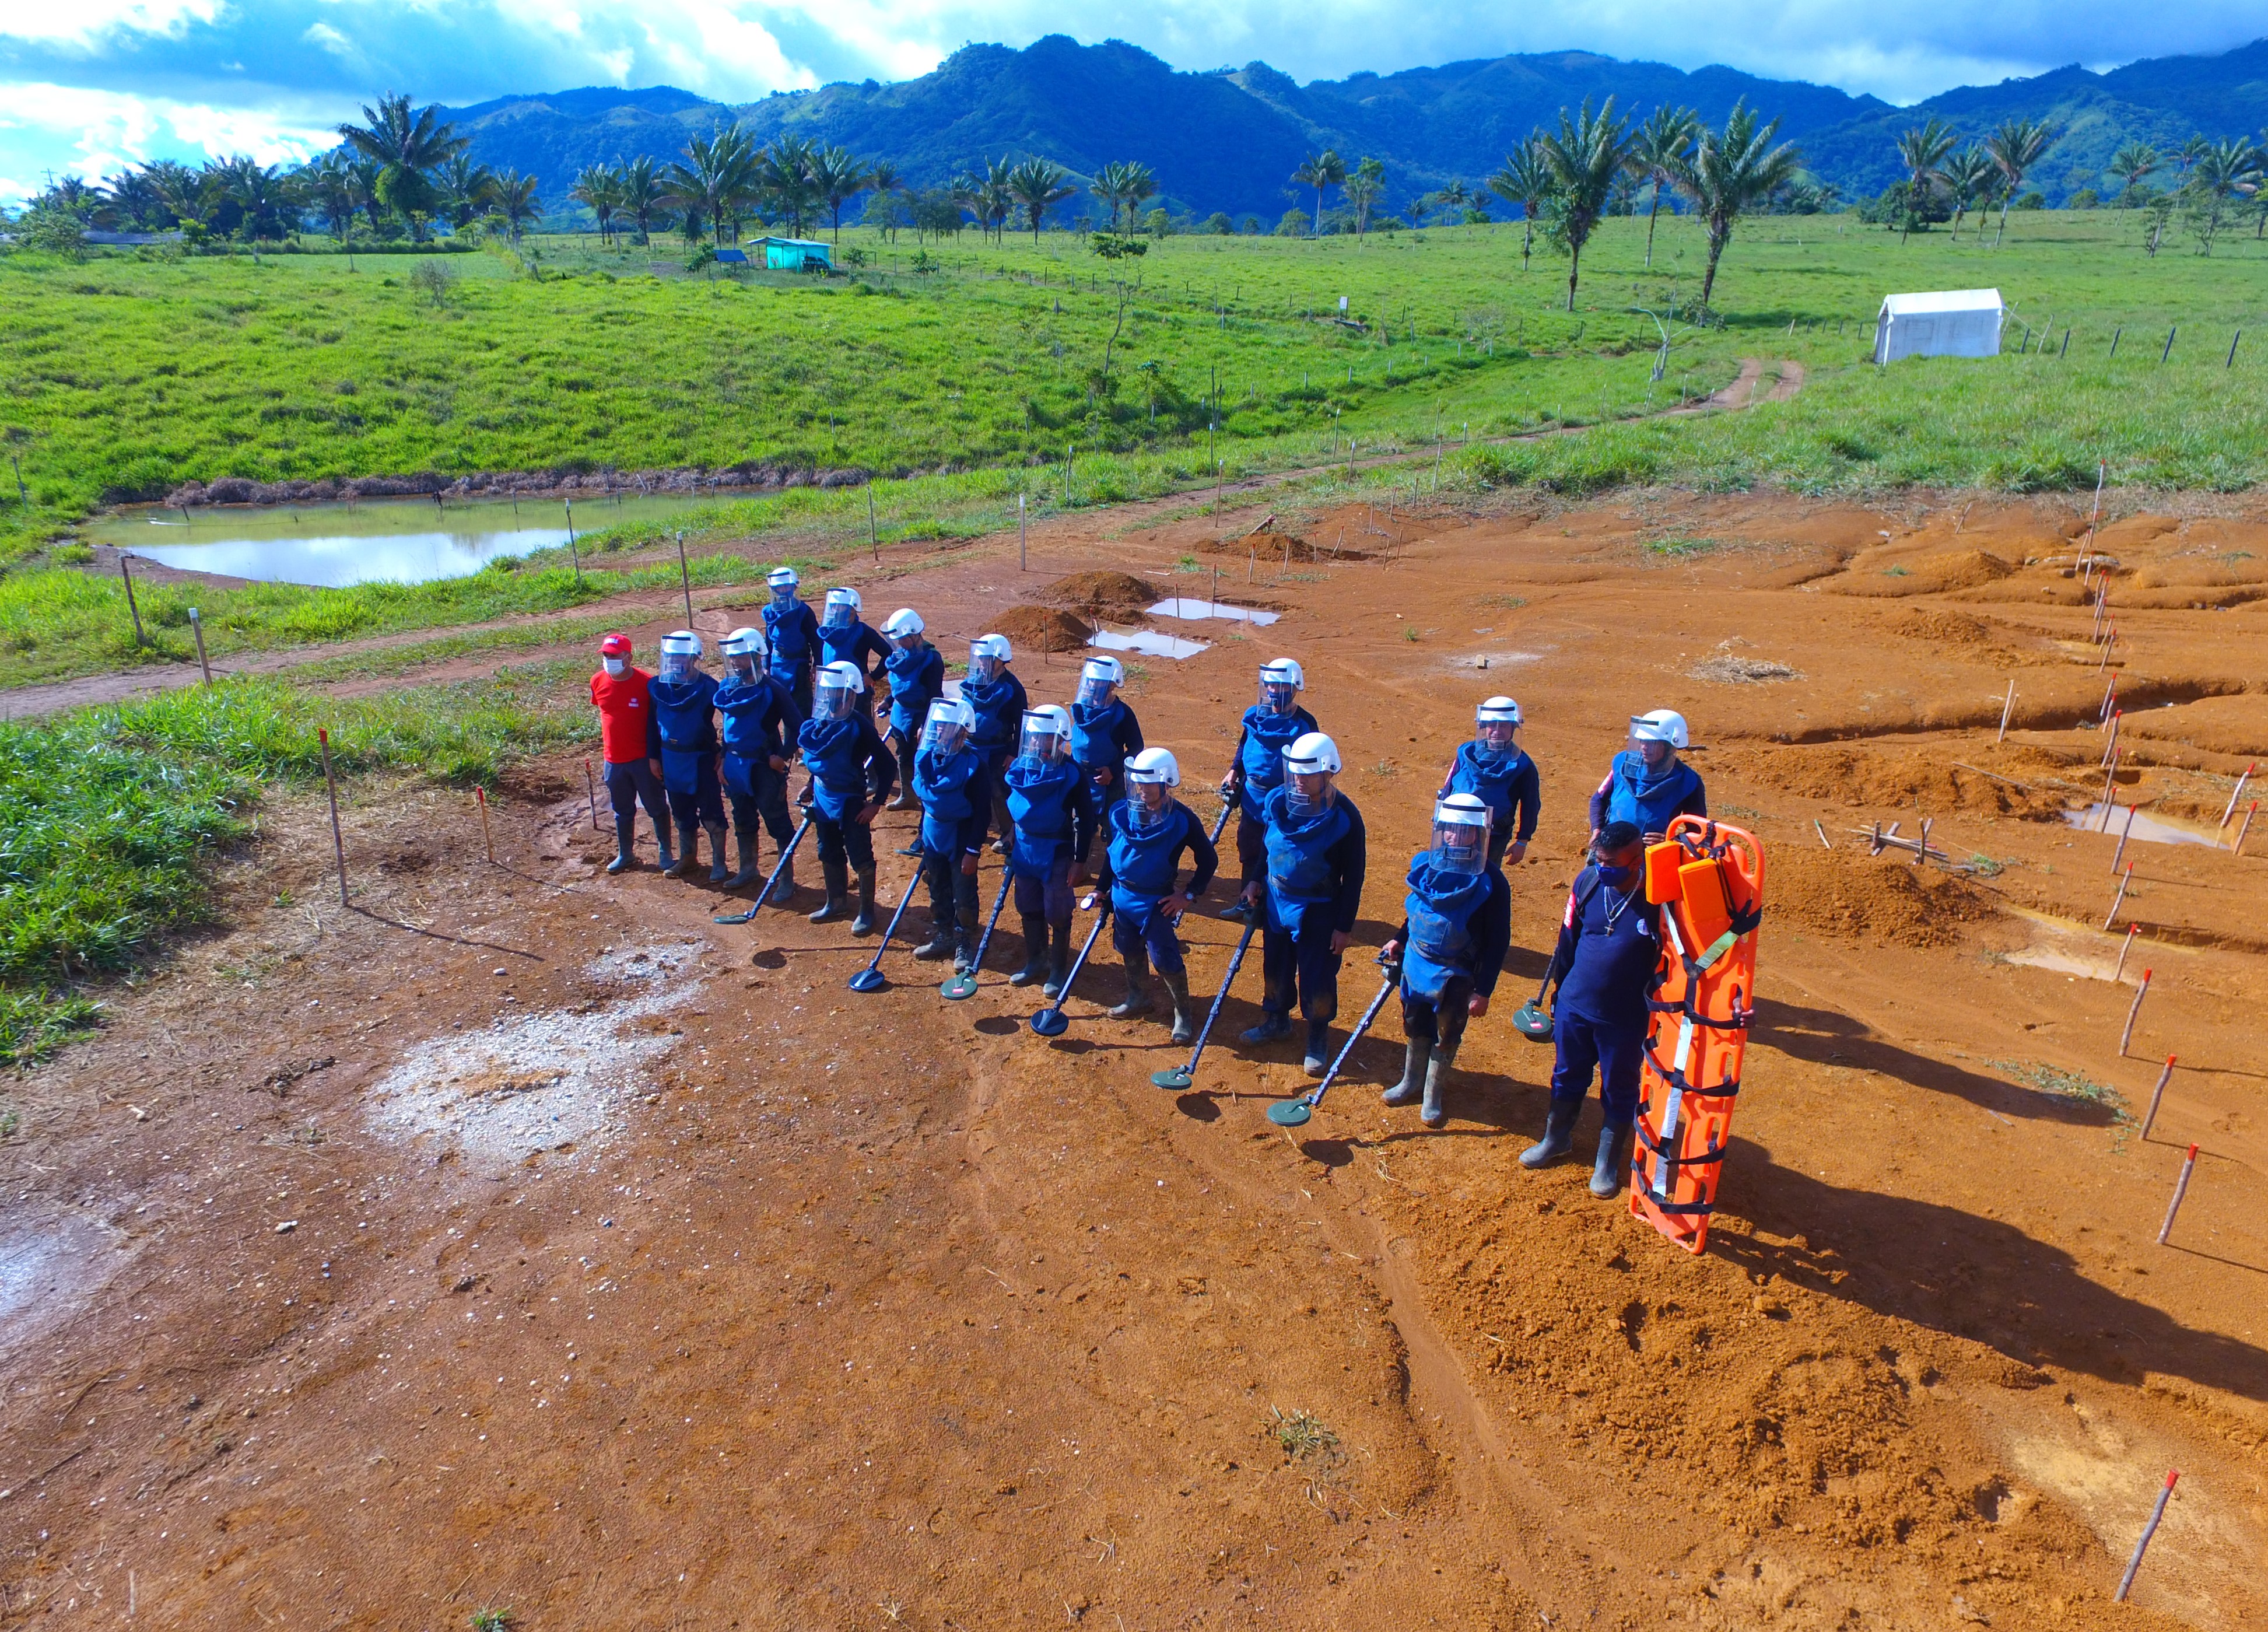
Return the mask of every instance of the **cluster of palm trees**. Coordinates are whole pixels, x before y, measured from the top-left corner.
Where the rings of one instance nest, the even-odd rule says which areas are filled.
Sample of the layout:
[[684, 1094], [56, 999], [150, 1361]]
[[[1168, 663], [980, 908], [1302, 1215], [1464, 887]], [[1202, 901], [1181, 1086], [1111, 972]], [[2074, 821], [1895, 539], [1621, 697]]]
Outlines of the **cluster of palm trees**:
[[839, 242], [843, 205], [868, 190], [894, 191], [902, 186], [894, 166], [863, 162], [843, 147], [787, 135], [764, 146], [737, 125], [690, 139], [681, 160], [661, 165], [646, 157], [584, 168], [569, 191], [571, 198], [591, 209], [604, 240], [613, 240], [619, 225], [644, 242], [660, 215], [682, 213], [689, 239], [710, 230], [718, 243], [737, 242], [747, 218], [784, 223], [800, 238], [820, 219], [830, 220]]
[[[2241, 137], [2213, 141], [2194, 135], [2169, 157], [2179, 179], [2168, 195], [2154, 196], [2143, 186], [2146, 179], [2167, 166], [2169, 158], [2147, 142], [2130, 142], [2117, 150], [2107, 172], [2122, 184], [2117, 202], [2123, 209], [2161, 196], [2167, 203], [2185, 198], [2192, 205], [2202, 250], [2208, 255], [2227, 209], [2240, 199], [2262, 200], [2268, 188], [2268, 130], [2260, 144]], [[2256, 237], [2268, 232], [2268, 209], [2257, 216]]]
[[1611, 96], [1594, 112], [1588, 100], [1573, 114], [1562, 108], [1556, 129], [1535, 129], [1485, 181], [1490, 191], [1521, 208], [1526, 225], [1521, 252], [1526, 266], [1538, 224], [1571, 254], [1566, 308], [1575, 309], [1582, 250], [1600, 222], [1613, 211], [1619, 190], [1632, 183], [1653, 188], [1645, 257], [1650, 267], [1654, 225], [1667, 188], [1683, 197], [1707, 229], [1707, 255], [1699, 299], [1708, 307], [1722, 255], [1741, 217], [1758, 211], [1799, 181], [1800, 158], [1794, 144], [1777, 141], [1780, 121], [1765, 121], [1742, 100], [1732, 109], [1722, 129], [1711, 129], [1692, 109], [1663, 107], [1637, 123], [1617, 116]]
[[1977, 210], [1980, 219], [1996, 199], [1999, 205], [1999, 225], [1995, 243], [2004, 235], [2008, 210], [2027, 175], [2034, 170], [2055, 138], [2053, 130], [2043, 122], [2023, 119], [2007, 121], [1982, 139], [1961, 148], [1956, 129], [1934, 114], [1922, 125], [1904, 130], [1894, 143], [1908, 190], [1901, 237], [1903, 242], [1925, 209], [1940, 199], [1953, 210], [1953, 236], [1957, 239], [1961, 221], [1970, 208]]
[[1123, 220], [1123, 230], [1131, 232], [1138, 222], [1142, 205], [1160, 192], [1155, 177], [1149, 166], [1135, 161], [1113, 161], [1100, 166], [1088, 185], [1089, 194], [1109, 209], [1109, 231], [1119, 232]]

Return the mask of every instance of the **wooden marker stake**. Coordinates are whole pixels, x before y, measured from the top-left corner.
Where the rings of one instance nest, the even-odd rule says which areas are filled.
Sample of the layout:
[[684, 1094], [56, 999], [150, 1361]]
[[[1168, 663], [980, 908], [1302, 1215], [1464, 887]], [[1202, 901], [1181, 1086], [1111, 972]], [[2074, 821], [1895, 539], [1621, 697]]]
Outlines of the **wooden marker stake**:
[[2101, 831], [2108, 832], [2115, 787], [2117, 752], [2114, 747], [2109, 761], [2104, 788], [2100, 801], [2102, 809]]
[[2238, 801], [2250, 776], [2257, 768], [2257, 764], [2249, 764], [2246, 772], [2240, 776], [2218, 827], [2224, 830], [2232, 818]]
[[2183, 1200], [2198, 1156], [2198, 1146], [2192, 1142], [2188, 1148], [2172, 1199], [2157, 1239], [2157, 1244], [2166, 1244], [2179, 1209]]
[[2139, 923], [2130, 922], [2129, 929], [2122, 942], [2121, 949], [2114, 969], [2113, 982], [2118, 982], [2123, 977], [2123, 967], [2132, 946], [2139, 932]]
[[2139, 807], [2139, 803], [2126, 807], [2126, 817], [2122, 828], [2121, 836], [2113, 858], [2112, 869], [2115, 874], [2118, 871], [2124, 851], [2128, 841]]
[[202, 631], [202, 624], [198, 609], [190, 607], [188, 614], [192, 628], [203, 683], [209, 688], [212, 683], [212, 677]]
[[2147, 1140], [2175, 1066], [2176, 1056], [2169, 1054], [2160, 1077], [2154, 1089], [2141, 1131], [2141, 1138]]
[[2123, 709], [2117, 709], [2112, 714], [2110, 729], [2107, 738], [2104, 754], [2099, 763], [2105, 766], [2110, 765], [2116, 752], [2117, 739], [2123, 720]]
[[2239, 858], [2242, 855], [2245, 840], [2257, 809], [2257, 801], [2248, 806], [2246, 816], [2233, 848], [2233, 853]]
[[586, 775], [586, 789], [588, 793], [591, 816], [594, 831], [600, 831], [600, 819], [595, 796], [595, 781], [591, 761], [586, 756], [585, 762]]
[[2118, 1052], [2121, 1059], [2126, 1057], [2128, 1047], [2139, 1010], [2149, 988], [2153, 971], [2146, 968], [2143, 978], [2133, 1000], [2122, 1037]]
[[676, 542], [681, 559], [681, 576], [686, 617], [686, 628], [690, 631], [694, 622], [689, 585], [689, 567], [687, 558], [682, 528], [676, 533]]
[[[2113, 1601], [2124, 1602], [2142, 1562], [2145, 1553], [2161, 1521], [2179, 1476], [2178, 1469], [2169, 1472], [2151, 1517], [2138, 1541]], [[2194, 1157], [2196, 1148], [2192, 1147], [2191, 1155]]]
[[119, 558], [120, 571], [134, 625], [136, 647], [148, 646], [140, 619], [129, 565], [129, 556], [122, 551]]
[[2104, 932], [2108, 932], [2115, 919], [2131, 881], [2132, 864], [2129, 864], [2120, 877], [2117, 890], [2103, 926]]
[[1018, 496], [1019, 554], [1019, 571], [1028, 571], [1026, 496], [1020, 491]]
[[870, 480], [866, 484], [866, 497], [869, 513], [870, 538], [870, 550], [874, 565], [880, 565], [878, 526], [873, 493], [873, 484]]
[[2008, 684], [2007, 692], [1996, 742], [2004, 742], [2012, 714], [2015, 687], [2013, 677]]
[[496, 860], [493, 846], [493, 840], [484, 789], [476, 786], [476, 801], [483, 830], [484, 842], [489, 861], [493, 865]]
[[337, 862], [340, 891], [342, 908], [350, 908], [343, 855], [343, 848], [334, 772], [328, 750], [327, 728], [319, 728], [319, 743], [325, 773], [329, 802], [329, 812], [335, 843], [335, 857]]

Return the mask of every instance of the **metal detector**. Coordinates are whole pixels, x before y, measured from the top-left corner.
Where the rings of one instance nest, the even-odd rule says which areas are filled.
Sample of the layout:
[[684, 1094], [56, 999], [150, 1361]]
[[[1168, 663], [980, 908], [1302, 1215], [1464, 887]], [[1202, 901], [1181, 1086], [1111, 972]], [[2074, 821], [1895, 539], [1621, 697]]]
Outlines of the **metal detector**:
[[1060, 1035], [1067, 1030], [1069, 1023], [1063, 1008], [1105, 924], [1112, 915], [1112, 906], [1108, 898], [1101, 898], [1096, 919], [1053, 1004], [1043, 1008], [1032, 1015], [1029, 1023], [1034, 1033], [1049, 1038]]
[[1012, 868], [1004, 868], [1001, 886], [968, 969], [957, 971], [941, 984], [940, 993], [947, 1000], [959, 1001], [973, 995], [977, 988], [976, 974], [1009, 894], [1013, 877]]
[[1550, 1042], [1553, 1036], [1553, 1021], [1543, 1007], [1544, 996], [1550, 982], [1548, 971], [1535, 999], [1517, 1010], [1513, 1018], [1513, 1028], [1528, 1041], [1539, 1043]]
[[1154, 1072], [1150, 1078], [1154, 1086], [1174, 1090], [1186, 1089], [1192, 1085], [1194, 1075], [1212, 1030], [1258, 926], [1256, 912], [1248, 922], [1234, 949], [1221, 986], [1197, 1040], [1192, 1055], [1184, 1067]]
[[921, 872], [917, 868], [889, 921], [883, 937], [868, 965], [850, 977], [848, 983], [851, 990], [864, 993], [881, 990], [889, 983], [878, 969], [881, 958], [921, 881]]
[[773, 887], [786, 867], [812, 823], [812, 818], [807, 813], [795, 831], [771, 872], [748, 908], [744, 912], [714, 917], [711, 921], [722, 925], [745, 924], [753, 920], [762, 905], [770, 898]]
[[1271, 1122], [1287, 1127], [1306, 1124], [1334, 1082], [1356, 1045], [1367, 1030], [1388, 998], [1399, 984], [1399, 971], [1389, 967], [1386, 978], [1334, 1060], [1324, 1077], [1311, 1093], [1270, 1105], [1265, 1114]]

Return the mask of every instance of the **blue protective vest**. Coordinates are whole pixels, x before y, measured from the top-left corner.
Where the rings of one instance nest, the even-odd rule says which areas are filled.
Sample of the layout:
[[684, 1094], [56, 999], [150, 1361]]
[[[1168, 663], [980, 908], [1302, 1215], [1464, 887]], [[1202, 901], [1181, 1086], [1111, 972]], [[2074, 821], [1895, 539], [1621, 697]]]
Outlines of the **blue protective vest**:
[[959, 698], [969, 705], [976, 716], [970, 736], [971, 743], [991, 756], [1016, 742], [1027, 699], [1020, 683], [1005, 668], [989, 683], [965, 678], [960, 686]]
[[1283, 932], [1300, 934], [1308, 912], [1317, 909], [1336, 910], [1338, 884], [1326, 854], [1349, 831], [1351, 821], [1336, 799], [1307, 816], [1293, 816], [1289, 810], [1288, 789], [1279, 788], [1270, 793], [1266, 802], [1266, 898], [1270, 919]]
[[855, 620], [849, 625], [838, 628], [821, 627], [818, 633], [821, 662], [850, 661], [865, 673], [868, 667], [861, 656], [860, 646], [873, 631], [861, 621]]
[[1310, 727], [1296, 713], [1279, 715], [1257, 704], [1246, 711], [1241, 720], [1245, 735], [1239, 763], [1242, 776], [1241, 807], [1246, 815], [1256, 819], [1263, 816], [1266, 796], [1284, 781], [1283, 752]]
[[1003, 774], [1007, 789], [1005, 803], [1014, 830], [1010, 860], [1020, 874], [1043, 873], [1070, 852], [1074, 838], [1072, 801], [1084, 777], [1079, 767], [1067, 758], [1048, 762], [1020, 755], [1010, 761]]
[[[1117, 727], [1127, 713], [1123, 701], [1116, 698], [1098, 710], [1090, 705], [1073, 703], [1071, 711], [1073, 727], [1070, 749], [1075, 762], [1090, 772], [1100, 769], [1121, 770]], [[1113, 781], [1113, 792], [1123, 792], [1123, 782]]]
[[864, 720], [856, 715], [841, 720], [806, 720], [798, 731], [798, 744], [814, 782], [814, 809], [829, 821], [840, 822], [865, 803], [867, 786], [862, 746]]
[[1489, 898], [1493, 882], [1488, 872], [1472, 875], [1440, 869], [1433, 865], [1431, 852], [1414, 858], [1407, 879], [1409, 889], [1404, 905], [1410, 933], [1403, 955], [1403, 986], [1408, 993], [1437, 1000], [1448, 981], [1454, 977], [1476, 978], [1476, 944], [1473, 919]]
[[740, 797], [757, 797], [759, 778], [779, 774], [770, 771], [768, 759], [779, 750], [773, 728], [765, 724], [767, 718], [792, 718], [792, 706], [784, 689], [767, 676], [760, 676], [749, 682], [730, 677], [718, 684], [713, 701], [722, 718], [723, 771], [726, 789]]
[[934, 646], [925, 645], [911, 651], [894, 650], [885, 663], [892, 694], [889, 718], [891, 727], [902, 733], [918, 730], [924, 724], [928, 704], [942, 693], [943, 658]]
[[983, 755], [966, 746], [942, 760], [927, 750], [917, 753], [913, 778], [913, 792], [922, 809], [919, 840], [929, 853], [948, 855], [957, 853], [961, 827], [975, 812], [969, 785], [983, 768]]
[[1682, 762], [1668, 772], [1650, 779], [1641, 756], [1626, 750], [1616, 756], [1611, 764], [1607, 819], [1631, 822], [1644, 833], [1665, 832], [1683, 802], [1703, 786], [1697, 773]]
[[716, 751], [718, 745], [713, 700], [719, 685], [715, 677], [696, 668], [683, 681], [652, 680], [648, 686], [661, 740], [664, 785], [674, 793], [696, 792], [705, 757]]
[[799, 599], [784, 609], [776, 604], [767, 604], [762, 610], [770, 654], [769, 673], [784, 683], [792, 684], [812, 662], [817, 642], [817, 621], [807, 604]]
[[1510, 789], [1513, 780], [1529, 763], [1525, 751], [1515, 748], [1511, 755], [1493, 761], [1481, 753], [1479, 743], [1469, 741], [1459, 747], [1445, 792], [1448, 794], [1468, 794], [1480, 798], [1491, 811], [1494, 833], [1500, 835], [1511, 832], [1515, 810]]
[[1177, 801], [1170, 802], [1154, 832], [1137, 834], [1131, 823], [1135, 809], [1132, 801], [1122, 801], [1110, 806], [1106, 820], [1113, 908], [1122, 915], [1139, 915], [1171, 892], [1178, 876], [1180, 850], [1190, 843], [1189, 829], [1195, 818]]

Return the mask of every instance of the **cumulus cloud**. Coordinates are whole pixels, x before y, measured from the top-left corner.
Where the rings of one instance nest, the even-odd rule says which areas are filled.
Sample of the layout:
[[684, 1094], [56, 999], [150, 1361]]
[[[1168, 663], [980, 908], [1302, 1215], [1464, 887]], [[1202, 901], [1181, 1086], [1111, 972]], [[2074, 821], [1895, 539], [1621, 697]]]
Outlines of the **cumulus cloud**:
[[460, 106], [504, 93], [593, 85], [672, 85], [733, 101], [837, 79], [902, 78], [924, 73], [965, 41], [1024, 44], [1046, 33], [1128, 40], [1185, 69], [1266, 61], [1303, 79], [1528, 51], [1583, 49], [1695, 68], [1712, 63], [1910, 101], [1955, 85], [2030, 74], [2073, 60], [2101, 68], [2143, 55], [2228, 49], [2263, 31], [2257, 0], [2198, 0], [2171, 11], [2138, 11], [2101, 0], [2012, 0], [2000, 6], [1915, 0], [1866, 12], [1843, 0], [1724, 0], [1706, 9], [1666, 0], [1531, 0], [1520, 7], [1461, 0], [1414, 8], [1400, 0], [0, 0], [0, 177], [87, 168], [111, 157], [200, 156], [208, 140], [277, 153], [390, 88]]

